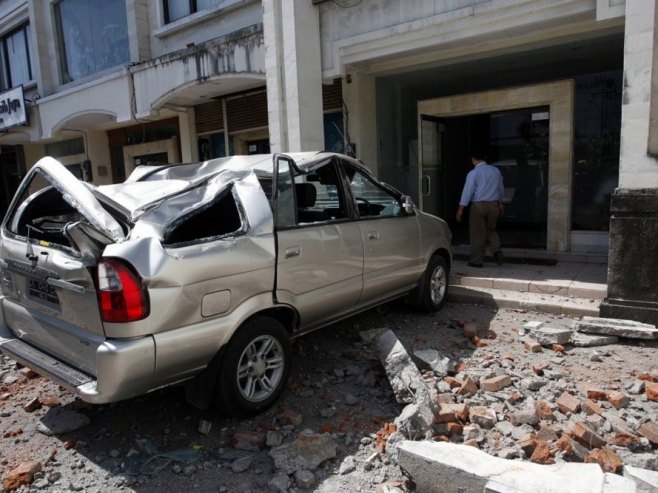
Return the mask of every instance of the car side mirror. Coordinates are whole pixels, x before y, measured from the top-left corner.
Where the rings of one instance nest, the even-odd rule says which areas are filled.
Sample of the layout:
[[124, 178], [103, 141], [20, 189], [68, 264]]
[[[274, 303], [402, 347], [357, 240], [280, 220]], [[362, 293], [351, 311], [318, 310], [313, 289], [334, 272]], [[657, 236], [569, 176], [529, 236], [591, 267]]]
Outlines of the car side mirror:
[[410, 196], [403, 195], [401, 199], [402, 207], [406, 215], [411, 215], [413, 214], [415, 209], [415, 205], [412, 200]]

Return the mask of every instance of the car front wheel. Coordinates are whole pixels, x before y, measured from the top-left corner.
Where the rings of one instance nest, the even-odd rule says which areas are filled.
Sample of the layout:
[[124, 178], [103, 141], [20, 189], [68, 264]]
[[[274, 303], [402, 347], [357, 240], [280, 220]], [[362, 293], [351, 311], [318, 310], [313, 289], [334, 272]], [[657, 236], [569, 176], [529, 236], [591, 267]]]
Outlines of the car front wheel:
[[439, 255], [435, 255], [430, 258], [422, 282], [421, 306], [425, 309], [431, 312], [438, 311], [444, 303], [447, 295], [449, 279], [449, 271], [445, 259]]
[[290, 371], [291, 345], [286, 329], [275, 319], [263, 315], [248, 320], [236, 333], [226, 347], [220, 367], [218, 386], [218, 400], [219, 407], [230, 414], [239, 416], [256, 414], [268, 408], [275, 402], [285, 385]]

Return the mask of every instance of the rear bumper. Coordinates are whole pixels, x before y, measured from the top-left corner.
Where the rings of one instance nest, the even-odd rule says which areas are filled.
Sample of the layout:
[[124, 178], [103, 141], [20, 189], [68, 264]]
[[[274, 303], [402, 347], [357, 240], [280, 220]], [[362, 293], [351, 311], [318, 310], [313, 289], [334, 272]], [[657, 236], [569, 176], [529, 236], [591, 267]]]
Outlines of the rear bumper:
[[89, 375], [62, 361], [56, 359], [39, 349], [17, 338], [9, 329], [4, 319], [3, 298], [0, 295], [0, 351], [27, 367], [56, 382], [72, 390], [84, 401], [99, 404], [113, 402], [143, 394], [150, 390], [154, 382], [155, 362], [155, 341], [149, 336], [126, 340], [109, 339], [103, 342], [96, 350], [96, 377]]

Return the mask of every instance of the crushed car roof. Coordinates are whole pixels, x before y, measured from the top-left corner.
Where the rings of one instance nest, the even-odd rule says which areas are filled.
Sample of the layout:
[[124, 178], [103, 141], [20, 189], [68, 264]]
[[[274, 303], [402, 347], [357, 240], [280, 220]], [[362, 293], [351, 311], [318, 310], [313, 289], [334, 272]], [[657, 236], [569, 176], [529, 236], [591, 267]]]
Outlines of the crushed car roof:
[[[252, 172], [260, 176], [272, 176], [275, 154], [258, 154], [260, 155], [233, 156], [194, 163], [166, 165], [154, 165], [140, 166], [122, 183], [95, 187], [97, 192], [122, 210], [134, 220], [151, 207], [165, 199], [201, 184], [216, 176], [226, 186]], [[292, 159], [300, 170], [306, 171], [334, 156], [339, 156], [343, 159], [347, 159], [356, 167], [367, 170], [361, 162], [340, 154], [329, 152], [303, 152], [299, 153], [280, 154], [280, 156]]]

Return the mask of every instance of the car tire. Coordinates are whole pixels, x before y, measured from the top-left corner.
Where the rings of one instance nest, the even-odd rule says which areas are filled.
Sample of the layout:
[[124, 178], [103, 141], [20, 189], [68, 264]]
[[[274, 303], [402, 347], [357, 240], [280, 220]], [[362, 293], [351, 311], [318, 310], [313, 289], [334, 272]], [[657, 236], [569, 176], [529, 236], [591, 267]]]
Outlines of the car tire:
[[277, 399], [285, 386], [290, 372], [292, 350], [289, 336], [284, 326], [272, 317], [258, 316], [247, 321], [234, 335], [223, 352], [224, 356], [220, 362], [217, 382], [216, 403], [223, 412], [236, 416], [247, 416], [259, 413], [270, 407]]
[[429, 261], [421, 283], [421, 290], [420, 307], [429, 312], [434, 312], [440, 310], [444, 303], [448, 293], [449, 277], [449, 269], [445, 260], [441, 255], [433, 255]]

